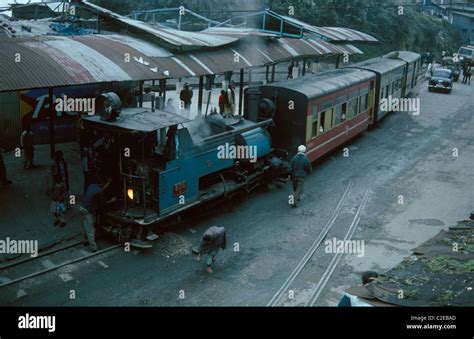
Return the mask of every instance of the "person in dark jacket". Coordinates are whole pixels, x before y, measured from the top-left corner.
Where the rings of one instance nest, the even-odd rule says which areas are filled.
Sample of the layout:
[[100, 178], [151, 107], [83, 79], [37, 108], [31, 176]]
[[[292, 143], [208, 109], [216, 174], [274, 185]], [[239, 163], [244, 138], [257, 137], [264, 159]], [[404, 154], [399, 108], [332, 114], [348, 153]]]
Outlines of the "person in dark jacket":
[[200, 262], [202, 254], [207, 254], [206, 265], [207, 265], [206, 270], [209, 273], [213, 273], [211, 266], [214, 261], [216, 256], [220, 249], [226, 249], [226, 233], [224, 227], [211, 226], [203, 235], [199, 246], [196, 250], [192, 251], [197, 255], [196, 260]]
[[293, 72], [294, 66], [295, 66], [293, 61], [292, 60], [288, 66], [288, 72], [287, 79], [293, 79]]
[[111, 186], [111, 179], [107, 183], [101, 186], [96, 184], [91, 184], [86, 191], [80, 210], [81, 216], [81, 221], [83, 228], [83, 233], [85, 238], [85, 242], [90, 245], [92, 252], [97, 252], [98, 250], [95, 238], [95, 226], [98, 214], [102, 211], [106, 204], [116, 201], [115, 197], [106, 202], [105, 193]]
[[305, 153], [307, 148], [303, 145], [298, 147], [298, 152], [291, 160], [289, 166], [289, 171], [293, 186], [293, 191], [294, 191], [292, 199], [290, 201], [290, 205], [293, 207], [297, 207], [300, 202], [304, 184], [305, 177], [312, 172], [311, 164]]
[[56, 151], [51, 162], [50, 168], [50, 172], [54, 183], [54, 178], [60, 177], [66, 187], [68, 193], [69, 191], [69, 180], [68, 167], [66, 162], [62, 151]]
[[180, 93], [180, 99], [183, 103], [184, 107], [184, 109], [189, 110], [192, 103], [193, 92], [190, 88], [188, 83], [185, 83], [184, 87], [183, 88]]

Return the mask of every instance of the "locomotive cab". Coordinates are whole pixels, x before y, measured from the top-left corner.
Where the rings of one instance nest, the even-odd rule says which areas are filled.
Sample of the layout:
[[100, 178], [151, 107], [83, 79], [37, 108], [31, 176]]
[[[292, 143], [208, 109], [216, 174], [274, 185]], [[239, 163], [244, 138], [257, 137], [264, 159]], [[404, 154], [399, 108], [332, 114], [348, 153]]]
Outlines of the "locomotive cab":
[[179, 146], [180, 134], [186, 135], [186, 129], [181, 132], [182, 124], [189, 120], [177, 115], [159, 111], [151, 112], [145, 109], [137, 108], [130, 108], [124, 110], [111, 119], [106, 119], [102, 116], [91, 116], [84, 118], [84, 146], [90, 149], [90, 182], [104, 183], [111, 178], [112, 184], [112, 189], [110, 193], [118, 199], [114, 205], [110, 207], [110, 211], [101, 214], [101, 225], [105, 227], [107, 231], [112, 231], [121, 240], [129, 238], [133, 233], [138, 234], [137, 238], [141, 238], [149, 232], [142, 227], [154, 222], [160, 215], [160, 204], [159, 181], [160, 175], [166, 171], [168, 164], [176, 160], [179, 156]]
[[92, 156], [91, 162], [96, 182], [105, 182], [111, 178], [113, 185], [113, 193], [117, 200], [115, 205], [100, 215], [100, 226], [108, 232], [113, 234], [121, 241], [132, 238], [131, 244], [138, 247], [151, 247], [145, 240], [153, 240], [152, 228], [185, 211], [204, 203], [226, 198], [242, 189], [250, 191], [256, 186], [257, 181], [274, 175], [269, 166], [272, 149], [270, 136], [265, 129], [273, 122], [269, 119], [257, 123], [241, 118], [224, 119], [218, 114], [198, 118], [192, 121], [175, 114], [155, 110], [151, 111], [141, 108], [130, 108], [117, 112], [107, 109], [108, 105], [102, 105], [107, 113], [84, 118], [84, 128]]

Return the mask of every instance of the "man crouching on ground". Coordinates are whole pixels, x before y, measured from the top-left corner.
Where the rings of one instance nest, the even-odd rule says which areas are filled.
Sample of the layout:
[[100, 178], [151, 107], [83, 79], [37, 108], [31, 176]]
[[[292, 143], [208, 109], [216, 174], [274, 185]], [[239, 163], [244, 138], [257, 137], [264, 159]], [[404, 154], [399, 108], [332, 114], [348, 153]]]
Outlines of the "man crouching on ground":
[[224, 227], [211, 226], [203, 235], [199, 246], [196, 250], [192, 251], [197, 255], [196, 260], [200, 261], [202, 254], [207, 254], [206, 265], [207, 263], [206, 271], [209, 273], [213, 273], [211, 266], [214, 261], [216, 256], [220, 249], [226, 249], [226, 233]]

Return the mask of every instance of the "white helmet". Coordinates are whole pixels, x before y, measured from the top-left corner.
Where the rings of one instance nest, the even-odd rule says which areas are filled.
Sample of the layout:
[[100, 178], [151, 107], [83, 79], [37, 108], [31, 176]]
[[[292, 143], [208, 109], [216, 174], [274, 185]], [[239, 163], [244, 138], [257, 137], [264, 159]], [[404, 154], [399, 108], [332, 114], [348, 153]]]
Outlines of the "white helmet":
[[301, 145], [298, 147], [298, 152], [303, 153], [305, 153], [307, 148], [305, 147], [307, 146]]

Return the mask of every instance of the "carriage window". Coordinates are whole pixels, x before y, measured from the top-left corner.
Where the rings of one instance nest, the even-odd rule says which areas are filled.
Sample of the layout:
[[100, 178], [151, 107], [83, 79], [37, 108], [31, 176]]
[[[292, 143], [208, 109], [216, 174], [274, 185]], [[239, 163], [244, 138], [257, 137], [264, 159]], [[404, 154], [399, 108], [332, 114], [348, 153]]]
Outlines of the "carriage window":
[[346, 103], [336, 106], [335, 110], [334, 119], [333, 125], [335, 126], [345, 121], [347, 112], [347, 103]]
[[385, 93], [385, 97], [386, 99], [389, 95], [390, 85], [387, 85], [386, 88]]
[[318, 105], [315, 105], [314, 107], [313, 105], [312, 112], [313, 121], [317, 121], [318, 115]]
[[318, 126], [318, 122], [316, 119], [314, 122], [313, 120], [312, 129], [312, 137], [316, 137], [317, 136]]
[[326, 112], [321, 112], [320, 115], [320, 125], [319, 129], [318, 134], [319, 135], [323, 134], [325, 131], [324, 127], [326, 122]]
[[347, 103], [344, 103], [342, 106], [341, 122], [342, 122], [346, 121], [347, 117]]
[[312, 123], [312, 137], [316, 137], [317, 136], [318, 126], [318, 107], [316, 104], [314, 107], [313, 105], [312, 118], [313, 122]]
[[360, 97], [360, 112], [363, 112], [367, 110], [368, 106], [368, 94], [367, 94]]
[[357, 98], [352, 100], [349, 103], [347, 118], [349, 119], [357, 115], [358, 113], [358, 100]]

